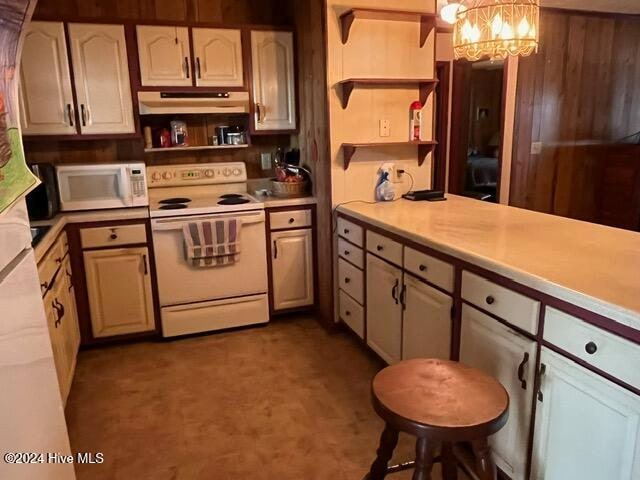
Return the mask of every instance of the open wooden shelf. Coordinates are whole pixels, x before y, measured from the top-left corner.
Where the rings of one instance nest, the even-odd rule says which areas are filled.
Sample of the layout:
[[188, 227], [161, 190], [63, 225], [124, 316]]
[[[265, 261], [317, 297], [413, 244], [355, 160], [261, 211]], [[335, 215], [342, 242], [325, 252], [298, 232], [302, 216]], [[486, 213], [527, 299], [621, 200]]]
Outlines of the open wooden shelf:
[[419, 166], [423, 165], [427, 155], [432, 152], [437, 144], [437, 141], [408, 141], [406, 142], [386, 142], [364, 143], [343, 143], [342, 146], [344, 154], [344, 170], [347, 170], [350, 164], [351, 160], [357, 149], [366, 148], [397, 147], [398, 146], [418, 146], [418, 164]]
[[205, 150], [228, 149], [232, 149], [247, 148], [250, 146], [247, 144], [240, 145], [223, 145], [201, 146], [190, 146], [178, 147], [156, 148], [145, 148], [144, 151], [146, 153], [169, 152], [176, 151], [184, 151]]
[[347, 108], [351, 94], [354, 88], [358, 86], [379, 87], [395, 87], [418, 86], [420, 93], [420, 101], [423, 106], [426, 102], [428, 97], [433, 91], [438, 83], [438, 79], [418, 79], [400, 78], [396, 79], [384, 78], [349, 78], [338, 83], [342, 89], [342, 93], [341, 97], [343, 110]]
[[409, 21], [420, 22], [420, 47], [423, 47], [428, 37], [436, 26], [437, 15], [435, 13], [415, 11], [381, 9], [363, 8], [353, 8], [344, 13], [340, 17], [342, 40], [343, 45], [348, 42], [351, 26], [356, 19], [367, 19], [393, 21]]

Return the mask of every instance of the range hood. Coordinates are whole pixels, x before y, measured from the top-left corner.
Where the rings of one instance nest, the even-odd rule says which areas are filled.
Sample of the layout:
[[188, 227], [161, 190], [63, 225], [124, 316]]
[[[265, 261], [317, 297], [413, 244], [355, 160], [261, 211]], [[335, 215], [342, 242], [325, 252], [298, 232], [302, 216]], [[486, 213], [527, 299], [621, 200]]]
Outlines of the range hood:
[[225, 113], [229, 114], [244, 113], [249, 113], [249, 93], [240, 91], [223, 93], [211, 92], [138, 92], [139, 115], [168, 114], [192, 114]]

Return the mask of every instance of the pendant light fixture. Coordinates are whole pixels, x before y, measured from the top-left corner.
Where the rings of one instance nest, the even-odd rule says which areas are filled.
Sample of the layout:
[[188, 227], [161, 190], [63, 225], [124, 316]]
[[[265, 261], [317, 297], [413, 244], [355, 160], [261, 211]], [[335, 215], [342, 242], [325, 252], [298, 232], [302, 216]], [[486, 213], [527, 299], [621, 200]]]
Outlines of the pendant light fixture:
[[464, 6], [460, 2], [452, 1], [445, 5], [440, 9], [440, 16], [445, 23], [454, 24], [456, 23], [458, 11]]
[[456, 21], [454, 26], [453, 39], [455, 58], [465, 58], [472, 61], [487, 57], [491, 59], [505, 59], [508, 55], [519, 56], [527, 56], [537, 52], [539, 37], [539, 0], [466, 0], [463, 6], [457, 9]]

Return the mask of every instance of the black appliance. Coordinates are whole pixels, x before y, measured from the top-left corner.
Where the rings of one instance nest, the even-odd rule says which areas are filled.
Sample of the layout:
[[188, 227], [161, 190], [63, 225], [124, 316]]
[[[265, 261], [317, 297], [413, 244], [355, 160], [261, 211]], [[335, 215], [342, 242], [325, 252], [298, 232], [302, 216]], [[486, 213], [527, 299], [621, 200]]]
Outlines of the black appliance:
[[30, 164], [30, 168], [34, 174], [41, 181], [40, 185], [27, 195], [26, 200], [30, 220], [43, 220], [50, 219], [58, 213], [59, 209], [59, 199], [56, 184], [56, 178], [54, 166], [46, 163]]

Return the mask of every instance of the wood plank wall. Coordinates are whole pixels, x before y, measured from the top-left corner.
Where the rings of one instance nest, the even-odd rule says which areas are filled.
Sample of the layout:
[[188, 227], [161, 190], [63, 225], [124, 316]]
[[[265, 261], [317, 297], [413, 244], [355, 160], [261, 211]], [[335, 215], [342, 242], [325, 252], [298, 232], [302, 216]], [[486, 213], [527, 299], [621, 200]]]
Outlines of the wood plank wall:
[[[519, 60], [515, 132], [510, 195], [512, 205], [544, 212], [588, 220], [597, 219], [598, 213], [584, 203], [584, 196], [596, 197], [602, 188], [592, 167], [593, 158], [588, 145], [613, 143], [640, 130], [640, 18], [631, 16], [587, 14], [569, 11], [544, 10], [541, 15], [541, 46], [539, 54]], [[542, 142], [542, 154], [531, 154], [532, 142]], [[622, 155], [630, 162], [639, 160], [627, 155]], [[631, 165], [628, 172], [635, 170]]]
[[[52, 18], [68, 20], [87, 19], [157, 21], [170, 21], [209, 22], [235, 24], [258, 24], [293, 25], [292, 9], [288, 0], [39, 0], [34, 14], [34, 18]], [[253, 136], [251, 148], [235, 151], [170, 152], [150, 155], [143, 153], [143, 140], [55, 141], [31, 140], [25, 142], [25, 152], [28, 163], [49, 162], [56, 164], [73, 163], [96, 163], [132, 160], [151, 164], [189, 163], [243, 161], [247, 163], [249, 177], [257, 178], [271, 174], [261, 170], [259, 157], [262, 152], [274, 152], [278, 146], [289, 147], [292, 139], [289, 135]]]

